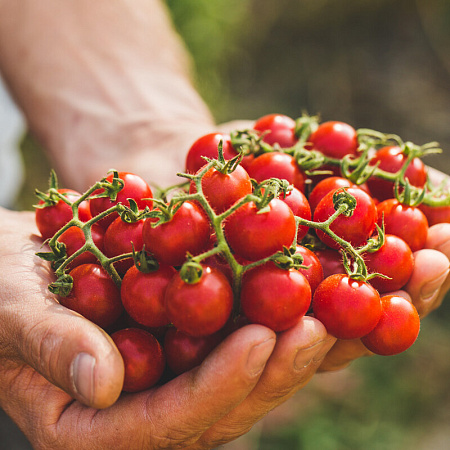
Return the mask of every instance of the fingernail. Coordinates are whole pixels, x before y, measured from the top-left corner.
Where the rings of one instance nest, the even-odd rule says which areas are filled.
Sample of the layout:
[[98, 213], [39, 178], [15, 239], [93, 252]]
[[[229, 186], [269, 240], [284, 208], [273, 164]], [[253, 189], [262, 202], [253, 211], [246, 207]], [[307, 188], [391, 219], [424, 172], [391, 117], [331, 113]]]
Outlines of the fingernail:
[[439, 288], [440, 288], [449, 274], [449, 270], [448, 269], [438, 277], [433, 280], [426, 283], [422, 288], [420, 292], [421, 300], [425, 302], [434, 300], [433, 299], [437, 296]]
[[250, 351], [247, 361], [247, 368], [249, 372], [252, 376], [255, 376], [262, 372], [266, 364], [266, 363], [272, 352], [275, 344], [275, 338], [270, 338], [263, 342], [254, 346]]
[[313, 360], [322, 348], [325, 341], [320, 341], [307, 348], [302, 348], [298, 349], [297, 353], [294, 360], [294, 369], [297, 371], [301, 370], [308, 366]]
[[80, 353], [73, 360], [71, 368], [71, 372], [74, 388], [77, 394], [89, 404], [93, 403], [94, 395], [94, 372], [96, 361], [94, 357], [86, 353]]

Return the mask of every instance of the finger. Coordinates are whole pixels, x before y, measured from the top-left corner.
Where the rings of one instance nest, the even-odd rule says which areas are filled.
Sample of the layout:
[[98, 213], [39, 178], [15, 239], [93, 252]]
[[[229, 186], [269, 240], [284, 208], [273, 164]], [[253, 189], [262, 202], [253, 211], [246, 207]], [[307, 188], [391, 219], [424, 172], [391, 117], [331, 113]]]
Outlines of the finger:
[[352, 340], [338, 340], [326, 355], [318, 371], [321, 372], [335, 371], [343, 369], [347, 367], [355, 360], [364, 356], [371, 356], [372, 354], [363, 344], [360, 339], [356, 339]]
[[317, 320], [310, 317], [304, 317], [296, 326], [278, 335], [275, 348], [258, 383], [248, 397], [238, 406], [202, 436], [201, 442], [205, 448], [210, 448], [235, 439], [247, 432], [253, 425], [270, 411], [289, 398], [306, 384], [315, 372], [325, 354], [334, 342], [335, 338], [327, 335], [326, 328]]
[[421, 316], [423, 317], [439, 306], [448, 286], [449, 264], [449, 259], [444, 254], [437, 250], [433, 249], [423, 249], [414, 253], [415, 263], [412, 275], [405, 288], [411, 297], [413, 303]]

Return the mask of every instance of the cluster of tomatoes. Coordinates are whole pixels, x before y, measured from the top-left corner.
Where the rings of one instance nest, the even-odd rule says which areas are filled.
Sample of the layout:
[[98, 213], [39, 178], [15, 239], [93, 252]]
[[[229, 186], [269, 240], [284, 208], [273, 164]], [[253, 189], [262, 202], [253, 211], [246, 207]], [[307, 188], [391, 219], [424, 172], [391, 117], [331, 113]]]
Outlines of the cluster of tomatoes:
[[148, 388], [167, 376], [180, 374], [196, 366], [233, 330], [247, 323], [262, 324], [278, 332], [291, 328], [306, 314], [314, 314], [337, 339], [360, 339], [371, 352], [384, 355], [396, 354], [409, 348], [419, 335], [419, 316], [412, 303], [397, 295], [386, 295], [405, 286], [413, 272], [413, 252], [424, 246], [429, 224], [442, 220], [450, 207], [426, 205], [423, 201], [428, 192], [426, 167], [407, 145], [373, 134], [359, 132], [343, 122], [319, 122], [273, 114], [257, 119], [252, 129], [229, 134], [213, 133], [200, 137], [187, 152], [185, 182], [156, 199], [148, 183], [135, 173], [113, 171], [84, 194], [58, 187], [53, 174], [48, 192], [41, 194], [36, 210], [36, 225], [51, 251], [38, 254], [52, 263], [57, 279], [49, 288], [59, 295], [60, 302], [108, 331], [123, 356], [125, 367], [124, 391], [133, 392]]

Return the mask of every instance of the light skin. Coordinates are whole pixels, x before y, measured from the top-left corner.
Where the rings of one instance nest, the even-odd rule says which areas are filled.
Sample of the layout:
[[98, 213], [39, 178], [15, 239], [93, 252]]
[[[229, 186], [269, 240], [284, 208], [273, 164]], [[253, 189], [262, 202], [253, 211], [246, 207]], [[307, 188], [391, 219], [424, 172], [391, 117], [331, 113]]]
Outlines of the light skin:
[[[277, 335], [265, 327], [254, 325], [243, 327], [231, 335], [197, 368], [159, 387], [137, 394], [120, 395], [124, 371], [121, 357], [106, 333], [80, 316], [62, 307], [47, 289], [51, 276], [49, 268], [34, 255], [41, 247], [32, 213], [0, 210], [0, 228], [3, 234], [0, 249], [0, 405], [22, 429], [35, 447], [49, 449], [94, 448], [211, 448], [230, 441], [247, 432], [255, 423], [306, 385], [317, 370], [337, 370], [366, 353], [359, 342], [336, 341], [315, 318], [305, 317], [293, 328]], [[64, 185], [82, 191], [112, 168], [133, 171], [158, 184], [167, 185], [176, 180], [175, 173], [183, 169], [185, 151], [196, 138], [209, 131], [239, 128], [245, 123], [217, 126], [189, 80], [189, 63], [181, 43], [173, 32], [162, 5], [157, 0], [107, 1], [18, 0], [14, 2], [0, 0], [0, 68], [17, 102], [23, 110], [31, 130], [45, 147]], [[424, 316], [437, 307], [448, 288], [450, 225], [439, 225], [430, 230], [427, 248], [416, 253], [416, 268], [407, 289], [408, 295]]]

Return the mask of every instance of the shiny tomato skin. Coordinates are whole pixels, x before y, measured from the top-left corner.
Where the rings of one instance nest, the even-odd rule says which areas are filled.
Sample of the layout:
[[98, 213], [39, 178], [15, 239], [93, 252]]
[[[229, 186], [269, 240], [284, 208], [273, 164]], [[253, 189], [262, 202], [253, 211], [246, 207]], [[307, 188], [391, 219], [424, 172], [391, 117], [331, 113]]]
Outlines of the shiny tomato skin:
[[[129, 206], [129, 198], [133, 199], [137, 204], [138, 207], [141, 211], [147, 207], [152, 210], [153, 202], [152, 198], [153, 194], [151, 188], [144, 179], [134, 173], [126, 172], [118, 172], [119, 178], [124, 182], [124, 186], [117, 196], [116, 200], [112, 201], [107, 197], [94, 198], [90, 199], [90, 210], [93, 217], [105, 211], [118, 203], [121, 203], [126, 206]], [[97, 222], [106, 229], [118, 216], [118, 213], [113, 213]], [[113, 179], [113, 173], [110, 173], [106, 178], [110, 183]], [[94, 191], [94, 195], [102, 193], [102, 190]]]
[[[201, 181], [202, 191], [208, 202], [217, 215], [230, 208], [234, 203], [248, 194], [252, 194], [252, 185], [250, 177], [245, 169], [241, 166], [237, 166], [233, 172], [225, 174], [213, 168], [209, 169], [203, 176]], [[194, 193], [198, 191], [193, 180], [190, 184], [190, 193]]]
[[151, 225], [156, 221], [151, 218], [145, 220], [142, 232], [145, 249], [153, 254], [157, 260], [161, 263], [173, 266], [179, 266], [185, 261], [187, 252], [193, 255], [197, 255], [206, 249], [210, 243], [211, 229], [210, 222], [206, 214], [198, 204], [188, 201], [182, 204], [169, 221], [155, 227]]
[[360, 340], [372, 352], [379, 355], [389, 356], [398, 354], [406, 350], [413, 345], [417, 338], [420, 330], [420, 319], [417, 311], [413, 304], [404, 298], [396, 295], [389, 295], [381, 297], [382, 309], [382, 314], [380, 319], [375, 328]]
[[[303, 219], [310, 221], [311, 219], [311, 209], [308, 201], [305, 195], [295, 187], [291, 187], [293, 188], [285, 195], [282, 193], [278, 198], [286, 203], [291, 209], [294, 215]], [[303, 238], [309, 231], [309, 227], [305, 225], [299, 225], [297, 233], [297, 241], [300, 242]]]
[[240, 297], [242, 311], [249, 322], [263, 325], [277, 332], [286, 330], [294, 326], [306, 313], [311, 303], [311, 288], [306, 278], [298, 271], [294, 269], [284, 270], [272, 263], [268, 263], [249, 270], [243, 277]]
[[429, 227], [435, 225], [439, 223], [450, 223], [450, 206], [429, 206], [422, 203], [419, 205], [419, 209], [424, 213], [427, 219]]
[[[130, 223], [122, 220], [121, 217], [117, 217], [108, 227], [105, 232], [104, 243], [105, 254], [110, 258], [122, 255], [122, 254], [131, 253], [134, 249], [137, 253], [143, 249], [143, 240], [142, 233], [144, 221], [142, 220]], [[123, 275], [128, 269], [134, 265], [134, 262], [132, 258], [125, 258], [113, 264], [119, 274]]]
[[176, 272], [173, 267], [161, 264], [157, 270], [145, 273], [140, 271], [136, 266], [130, 267], [123, 277], [121, 288], [121, 297], [122, 303], [126, 311], [132, 319], [141, 325], [154, 328], [165, 326], [170, 323], [165, 310], [164, 301], [165, 292], [168, 284]]
[[378, 224], [381, 226], [384, 220], [385, 233], [396, 235], [403, 239], [409, 246], [413, 252], [422, 249], [425, 245], [429, 228], [427, 219], [424, 213], [417, 207], [404, 205], [395, 199], [388, 199], [381, 202], [377, 205], [378, 215]]
[[263, 141], [273, 146], [277, 144], [282, 148], [291, 147], [296, 144], [298, 139], [295, 133], [296, 123], [291, 117], [281, 114], [268, 114], [257, 119], [253, 127], [253, 129], [262, 133], [266, 133], [263, 138]]
[[328, 248], [318, 249], [314, 251], [315, 254], [318, 258], [322, 266], [324, 277], [325, 278], [335, 274], [345, 274], [346, 272], [343, 263], [343, 258], [340, 252], [334, 249]]
[[191, 336], [178, 330], [174, 327], [170, 327], [167, 332], [164, 339], [164, 349], [166, 356], [167, 365], [175, 375], [179, 375], [192, 369], [200, 365], [211, 352], [224, 338], [224, 334], [220, 331], [208, 336]]
[[[405, 155], [400, 147], [396, 146], [387, 146], [378, 150], [370, 162], [371, 166], [378, 163], [378, 168], [390, 173], [395, 173], [400, 170], [407, 159], [407, 155]], [[421, 188], [425, 186], [427, 179], [427, 172], [426, 167], [420, 158], [416, 157], [411, 162], [406, 170], [405, 175], [411, 185]], [[374, 197], [381, 201], [394, 197], [394, 183], [374, 176], [367, 180], [367, 184]]]
[[148, 389], [156, 384], [161, 378], [165, 368], [165, 356], [162, 347], [156, 338], [150, 333], [144, 330], [136, 328], [126, 328], [112, 333], [111, 337], [122, 356], [125, 368], [123, 391], [132, 393], [142, 391]]
[[318, 285], [322, 282], [324, 278], [324, 274], [322, 265], [317, 255], [311, 250], [301, 245], [297, 245], [296, 254], [302, 255], [303, 259], [302, 265], [309, 268], [300, 268], [296, 270], [303, 274], [308, 281], [310, 285], [313, 294]]
[[77, 312], [102, 328], [107, 328], [112, 325], [119, 318], [123, 311], [123, 307], [120, 297], [120, 291], [107, 272], [100, 265], [94, 264], [82, 264], [71, 270], [69, 274], [73, 279], [73, 289], [67, 297], [61, 297], [59, 301], [64, 306], [72, 310]]
[[337, 176], [330, 176], [319, 181], [314, 187], [308, 196], [308, 200], [310, 204], [311, 211], [314, 212], [317, 205], [324, 196], [330, 192], [335, 190], [339, 188], [348, 187], [356, 187], [356, 185], [349, 180], [345, 178]]
[[362, 281], [353, 280], [347, 274], [335, 274], [323, 280], [314, 292], [312, 303], [314, 315], [325, 326], [329, 333], [339, 339], [355, 339], [367, 335], [370, 331], [374, 329], [381, 316], [381, 302], [379, 293], [369, 284]]
[[269, 202], [267, 211], [261, 212], [253, 202], [246, 203], [238, 209], [226, 219], [224, 226], [224, 230], [226, 238], [232, 250], [240, 257], [248, 261], [255, 261], [270, 256], [278, 251], [282, 251], [284, 246], [290, 247], [295, 237], [296, 227], [295, 218], [289, 206], [280, 199], [274, 199]]
[[222, 141], [223, 145], [222, 149], [225, 160], [229, 160], [238, 155], [237, 152], [233, 147], [231, 143], [230, 136], [227, 134], [215, 132], [213, 133], [209, 133], [198, 138], [191, 146], [187, 153], [185, 164], [187, 173], [194, 174], [206, 164], [204, 157], [211, 159], [218, 159], [218, 147], [220, 142]]
[[384, 244], [378, 251], [371, 253], [365, 253], [364, 258], [369, 273], [380, 273], [389, 277], [388, 279], [380, 277], [373, 278], [368, 282], [381, 293], [399, 290], [409, 281], [414, 267], [414, 257], [410, 248], [404, 240], [394, 235], [386, 234]]
[[[372, 198], [360, 188], [348, 188], [347, 192], [355, 197], [356, 201], [356, 206], [352, 215], [348, 218], [342, 214], [331, 223], [330, 228], [333, 232], [341, 238], [349, 242], [354, 246], [359, 246], [364, 244], [374, 231], [378, 216], [376, 206]], [[318, 204], [313, 215], [315, 222], [323, 222], [333, 215], [335, 211], [333, 204], [333, 197], [335, 190], [326, 194]], [[316, 233], [320, 240], [330, 247], [335, 249], [339, 249], [339, 244], [331, 237], [321, 230], [317, 230]]]
[[204, 336], [212, 334], [221, 329], [227, 322], [230, 316], [233, 305], [233, 291], [227, 278], [221, 271], [204, 265], [202, 275], [199, 281], [193, 284], [185, 283], [177, 272], [167, 286], [165, 294], [165, 306], [166, 312], [173, 325], [181, 331], [192, 336]]
[[302, 170], [301, 170], [292, 156], [285, 153], [275, 151], [273, 152], [265, 153], [257, 157], [248, 165], [247, 170], [248, 174], [259, 183], [270, 178], [277, 178], [286, 180], [303, 193], [305, 190], [305, 183], [306, 177]]

